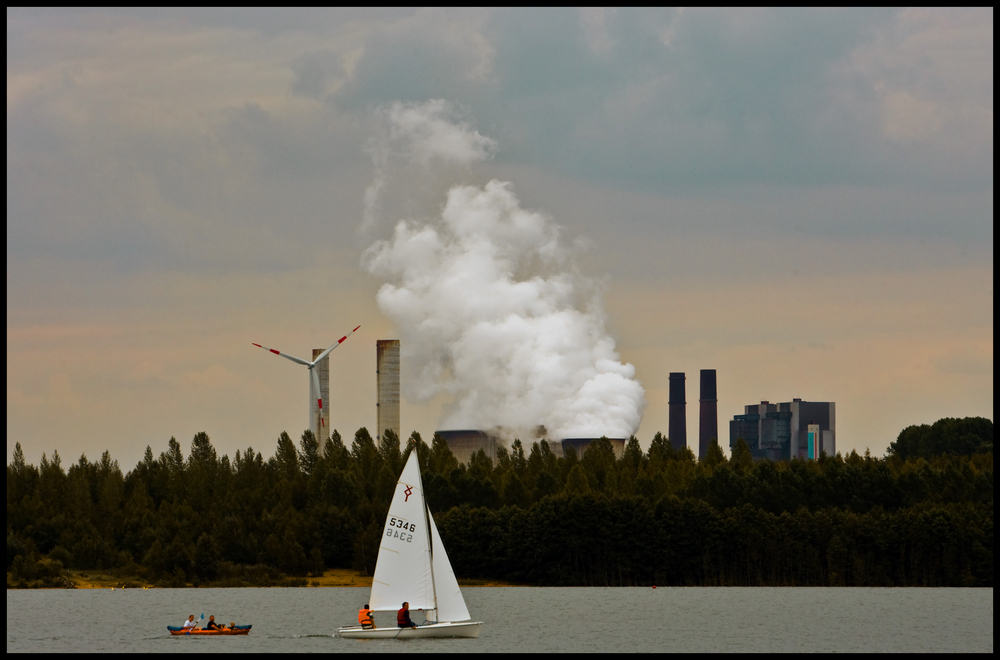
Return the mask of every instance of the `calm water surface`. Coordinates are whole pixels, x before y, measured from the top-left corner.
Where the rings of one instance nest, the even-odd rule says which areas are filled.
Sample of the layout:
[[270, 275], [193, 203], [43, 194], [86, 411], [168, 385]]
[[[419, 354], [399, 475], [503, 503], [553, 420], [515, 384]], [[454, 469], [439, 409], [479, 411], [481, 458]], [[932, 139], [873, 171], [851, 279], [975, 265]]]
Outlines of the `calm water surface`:
[[[472, 616], [484, 622], [480, 637], [473, 640], [347, 640], [335, 637], [335, 627], [356, 622], [356, 610], [368, 599], [369, 588], [85, 590], [7, 590], [7, 652], [547, 652], [803, 652], [942, 652], [954, 651], [993, 652], [993, 589], [764, 588], [476, 588], [463, 589]], [[225, 622], [253, 623], [249, 636], [204, 638], [169, 636], [166, 625], [180, 625], [187, 614], [203, 612]], [[378, 623], [394, 624], [394, 615], [383, 614]]]

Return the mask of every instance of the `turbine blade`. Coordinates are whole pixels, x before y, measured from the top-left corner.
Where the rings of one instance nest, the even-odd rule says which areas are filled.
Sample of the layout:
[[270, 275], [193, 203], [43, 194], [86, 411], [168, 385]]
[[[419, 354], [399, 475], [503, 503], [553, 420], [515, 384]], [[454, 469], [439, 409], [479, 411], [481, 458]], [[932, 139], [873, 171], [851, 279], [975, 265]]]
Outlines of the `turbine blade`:
[[322, 393], [320, 386], [320, 382], [316, 367], [311, 366], [309, 370], [310, 371], [315, 394], [318, 402], [318, 407], [322, 415], [323, 406]]
[[342, 343], [360, 327], [360, 324], [341, 338], [334, 344], [320, 354], [316, 359], [314, 363], [318, 362], [326, 357], [336, 348]]
[[297, 357], [282, 353], [280, 351], [266, 347], [256, 343], [253, 343], [253, 345], [259, 347], [272, 353], [297, 363], [307, 366], [311, 366], [312, 363], [309, 362]]

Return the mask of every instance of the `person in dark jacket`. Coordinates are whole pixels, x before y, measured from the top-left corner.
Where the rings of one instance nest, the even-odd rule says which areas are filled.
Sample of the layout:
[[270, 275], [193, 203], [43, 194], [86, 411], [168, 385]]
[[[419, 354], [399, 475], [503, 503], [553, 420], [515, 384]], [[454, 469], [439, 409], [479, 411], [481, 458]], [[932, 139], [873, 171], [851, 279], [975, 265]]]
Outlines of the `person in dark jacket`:
[[410, 618], [408, 602], [403, 602], [402, 607], [397, 614], [397, 624], [399, 628], [415, 628], [416, 626]]

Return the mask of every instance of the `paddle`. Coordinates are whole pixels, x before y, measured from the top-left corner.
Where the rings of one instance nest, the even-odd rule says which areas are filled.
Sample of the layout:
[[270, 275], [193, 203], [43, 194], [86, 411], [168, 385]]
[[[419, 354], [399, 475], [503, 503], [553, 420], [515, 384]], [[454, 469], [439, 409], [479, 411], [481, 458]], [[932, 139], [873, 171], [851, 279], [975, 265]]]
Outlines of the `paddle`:
[[186, 633], [186, 635], [190, 635], [192, 631], [196, 629], [201, 626], [201, 623], [204, 619], [204, 613], [201, 613], [197, 627], [193, 627], [188, 629]]

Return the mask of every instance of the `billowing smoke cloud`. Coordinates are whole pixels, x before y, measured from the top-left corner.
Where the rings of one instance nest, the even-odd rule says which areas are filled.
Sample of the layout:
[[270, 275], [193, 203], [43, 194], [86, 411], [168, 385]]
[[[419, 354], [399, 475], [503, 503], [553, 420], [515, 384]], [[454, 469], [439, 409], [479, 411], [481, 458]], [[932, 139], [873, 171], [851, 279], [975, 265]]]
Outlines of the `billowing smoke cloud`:
[[[452, 186], [439, 218], [423, 222], [405, 220], [398, 223], [391, 239], [377, 241], [363, 255], [366, 268], [387, 280], [376, 296], [380, 309], [399, 329], [407, 372], [403, 385], [408, 397], [424, 401], [444, 392], [455, 398], [440, 428], [506, 429], [510, 437], [530, 438], [538, 425], [545, 425], [549, 437], [627, 437], [637, 430], [646, 401], [632, 364], [622, 364], [607, 331], [596, 285], [573, 269], [571, 252], [561, 244], [558, 226], [546, 215], [522, 208], [508, 183], [492, 180], [484, 186]], [[494, 144], [466, 126], [447, 121], [448, 107], [439, 101], [387, 113], [395, 140], [408, 144], [414, 160], [451, 156], [470, 160], [487, 156]]]

